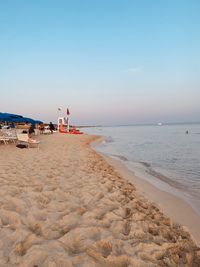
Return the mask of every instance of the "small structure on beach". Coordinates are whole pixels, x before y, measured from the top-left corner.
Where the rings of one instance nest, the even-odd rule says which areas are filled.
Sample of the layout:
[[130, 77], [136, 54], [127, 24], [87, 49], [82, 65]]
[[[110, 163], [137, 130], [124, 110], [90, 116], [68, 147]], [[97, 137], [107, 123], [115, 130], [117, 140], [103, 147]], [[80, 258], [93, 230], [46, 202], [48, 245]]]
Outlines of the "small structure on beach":
[[58, 133], [61, 126], [63, 127], [66, 127], [68, 130], [69, 126], [68, 123], [65, 117], [58, 117]]
[[64, 117], [58, 117], [58, 132], [62, 133], [71, 134], [83, 134], [83, 132], [81, 132], [75, 127], [70, 126], [68, 120]]
[[62, 133], [71, 134], [83, 134], [83, 132], [81, 132], [75, 127], [69, 125], [69, 117], [70, 113], [68, 108], [67, 107], [66, 117], [62, 117], [59, 115], [61, 110], [62, 109], [58, 108], [58, 127], [57, 125], [58, 132]]

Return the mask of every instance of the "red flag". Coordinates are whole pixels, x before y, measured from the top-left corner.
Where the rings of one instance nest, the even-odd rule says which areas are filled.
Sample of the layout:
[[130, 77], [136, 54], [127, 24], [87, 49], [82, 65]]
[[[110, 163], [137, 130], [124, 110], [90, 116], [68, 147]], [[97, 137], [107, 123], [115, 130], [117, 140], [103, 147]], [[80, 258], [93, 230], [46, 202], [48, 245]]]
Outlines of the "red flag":
[[69, 109], [67, 107], [67, 115], [70, 115]]

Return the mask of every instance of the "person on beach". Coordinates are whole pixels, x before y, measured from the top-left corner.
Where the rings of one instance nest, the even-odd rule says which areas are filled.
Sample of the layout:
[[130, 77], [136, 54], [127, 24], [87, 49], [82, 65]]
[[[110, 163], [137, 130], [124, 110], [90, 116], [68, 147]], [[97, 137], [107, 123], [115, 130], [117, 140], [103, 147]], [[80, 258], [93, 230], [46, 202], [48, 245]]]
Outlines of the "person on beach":
[[44, 130], [44, 125], [43, 124], [39, 124], [38, 128], [39, 128], [40, 133], [43, 134]]
[[64, 128], [64, 126], [62, 122], [61, 122], [59, 126], [59, 132], [66, 132]]
[[39, 142], [33, 138], [32, 137], [33, 133], [35, 133], [35, 125], [33, 124], [32, 123], [28, 131], [28, 141], [29, 143], [33, 143], [38, 144]]
[[52, 125], [52, 121], [51, 123], [50, 121], [49, 128], [51, 132], [52, 135], [53, 133], [54, 130], [55, 132], [55, 128], [53, 124]]
[[31, 124], [30, 129], [29, 127], [28, 134], [30, 138], [34, 132], [35, 128], [35, 125]]

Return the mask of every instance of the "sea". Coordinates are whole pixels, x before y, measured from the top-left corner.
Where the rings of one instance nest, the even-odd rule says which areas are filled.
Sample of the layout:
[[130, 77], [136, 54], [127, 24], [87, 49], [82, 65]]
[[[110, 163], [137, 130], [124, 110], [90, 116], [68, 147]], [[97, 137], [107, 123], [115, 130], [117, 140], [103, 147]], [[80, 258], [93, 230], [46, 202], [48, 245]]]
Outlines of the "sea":
[[105, 137], [104, 141], [95, 147], [96, 150], [106, 155], [119, 160], [130, 170], [133, 171], [136, 176], [149, 182], [161, 190], [162, 190], [175, 195], [183, 199], [190, 204], [195, 211], [200, 215], [200, 123], [198, 124], [181, 124], [165, 125], [161, 124], [157, 125], [144, 125], [126, 126], [104, 127], [95, 127], [85, 128], [84, 132], [91, 134], [100, 135]]

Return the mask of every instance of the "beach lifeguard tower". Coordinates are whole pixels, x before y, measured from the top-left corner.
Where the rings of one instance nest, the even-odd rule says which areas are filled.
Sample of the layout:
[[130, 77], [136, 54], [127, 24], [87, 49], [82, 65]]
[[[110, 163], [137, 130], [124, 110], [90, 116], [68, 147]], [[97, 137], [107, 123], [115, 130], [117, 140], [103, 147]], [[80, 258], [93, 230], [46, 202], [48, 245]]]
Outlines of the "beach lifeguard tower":
[[61, 125], [65, 127], [67, 132], [69, 132], [69, 119], [64, 117], [58, 117], [58, 131], [59, 133], [60, 125]]

